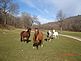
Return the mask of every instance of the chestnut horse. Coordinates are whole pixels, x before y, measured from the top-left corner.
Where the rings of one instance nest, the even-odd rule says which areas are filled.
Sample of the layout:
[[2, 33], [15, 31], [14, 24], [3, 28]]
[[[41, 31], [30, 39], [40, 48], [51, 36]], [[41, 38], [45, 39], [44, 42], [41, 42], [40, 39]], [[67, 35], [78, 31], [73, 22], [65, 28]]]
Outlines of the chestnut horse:
[[39, 45], [43, 47], [43, 33], [41, 31], [40, 32], [38, 28], [36, 28], [35, 31], [33, 38], [33, 49], [35, 46], [38, 50], [38, 47]]
[[31, 28], [28, 28], [27, 31], [22, 31], [20, 34], [21, 38], [21, 42], [24, 41], [25, 42], [26, 40], [27, 44], [30, 40], [29, 41], [30, 36]]

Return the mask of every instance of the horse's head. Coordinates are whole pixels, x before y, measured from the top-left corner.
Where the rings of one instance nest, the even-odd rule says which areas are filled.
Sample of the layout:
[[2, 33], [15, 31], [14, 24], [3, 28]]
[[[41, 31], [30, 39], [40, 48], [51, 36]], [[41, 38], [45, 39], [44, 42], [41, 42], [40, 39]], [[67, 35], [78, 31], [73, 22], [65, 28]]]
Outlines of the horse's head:
[[37, 35], [39, 33], [39, 29], [37, 28], [35, 28], [35, 34]]
[[55, 32], [55, 30], [52, 31]]
[[27, 32], [31, 32], [31, 27], [30, 29], [29, 27]]

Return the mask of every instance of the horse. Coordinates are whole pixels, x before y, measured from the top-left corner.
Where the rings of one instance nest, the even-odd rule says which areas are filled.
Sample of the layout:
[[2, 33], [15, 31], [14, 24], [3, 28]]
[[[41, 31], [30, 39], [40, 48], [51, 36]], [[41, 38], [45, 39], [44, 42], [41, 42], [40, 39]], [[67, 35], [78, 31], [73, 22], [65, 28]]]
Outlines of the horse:
[[38, 46], [44, 47], [43, 46], [43, 33], [41, 31], [40, 32], [38, 28], [36, 28], [35, 31], [33, 38], [33, 48], [35, 48], [35, 46], [38, 50]]
[[57, 38], [59, 34], [58, 35], [58, 31], [57, 33], [54, 29], [53, 32], [53, 37], [56, 38]]
[[29, 40], [30, 36], [31, 28], [29, 28], [26, 30], [21, 32], [20, 34], [21, 38], [21, 42], [24, 41], [25, 42], [26, 40], [27, 43], [31, 41]]
[[48, 39], [50, 43], [51, 39], [53, 39], [52, 35], [52, 31], [48, 30], [50, 31], [47, 31], [47, 41]]

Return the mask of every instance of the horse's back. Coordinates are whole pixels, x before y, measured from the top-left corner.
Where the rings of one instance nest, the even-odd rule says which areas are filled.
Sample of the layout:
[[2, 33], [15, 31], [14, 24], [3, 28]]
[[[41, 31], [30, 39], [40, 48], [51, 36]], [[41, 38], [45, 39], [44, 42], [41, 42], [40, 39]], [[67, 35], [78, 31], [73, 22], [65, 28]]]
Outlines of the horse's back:
[[58, 32], [54, 32], [54, 35], [58, 35]]
[[22, 37], [22, 34], [26, 31], [22, 31], [20, 34]]
[[31, 35], [26, 31], [22, 31], [21, 34], [21, 36], [25, 37], [29, 37]]

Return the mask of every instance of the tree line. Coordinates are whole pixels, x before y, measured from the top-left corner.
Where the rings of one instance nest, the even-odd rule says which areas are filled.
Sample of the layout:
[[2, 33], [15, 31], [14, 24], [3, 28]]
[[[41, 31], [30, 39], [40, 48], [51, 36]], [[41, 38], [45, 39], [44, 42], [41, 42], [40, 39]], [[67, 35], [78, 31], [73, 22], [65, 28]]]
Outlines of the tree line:
[[55, 22], [51, 22], [44, 24], [39, 27], [42, 29], [43, 29], [47, 30], [45, 29], [50, 30], [48, 29], [52, 30], [50, 29], [60, 30], [61, 33], [63, 31], [61, 30], [70, 31], [75, 31], [79, 32], [77, 31], [81, 32], [81, 15], [74, 16], [70, 17], [67, 18], [65, 14], [62, 10], [59, 10], [56, 15], [56, 17], [57, 21]]
[[34, 22], [38, 24], [40, 23], [37, 18], [36, 16], [32, 16], [28, 13], [27, 12], [23, 12], [22, 11], [21, 16], [17, 16], [19, 13], [20, 12], [19, 9], [20, 8], [19, 5], [12, 0], [0, 0], [0, 27], [2, 24], [2, 27], [5, 26], [3, 27], [12, 26], [20, 28], [24, 28], [31, 27]]
[[[22, 12], [20, 16], [16, 16], [18, 15], [20, 11], [19, 10], [20, 7], [19, 7], [18, 3], [16, 3], [12, 0], [0, 0], [0, 27], [4, 27], [8, 28], [6, 27], [11, 26], [19, 28], [24, 28], [31, 27], [33, 23], [35, 23], [39, 24], [38, 27], [42, 29], [46, 29], [57, 28], [60, 30], [61, 30], [61, 33], [63, 29], [64, 30], [77, 31], [81, 31], [81, 17], [80, 19], [81, 16], [77, 16], [80, 18], [74, 18], [73, 20], [73, 18], [68, 21], [69, 20], [67, 20], [65, 15], [62, 10], [59, 10], [56, 16], [57, 21], [58, 22], [54, 23], [55, 24], [54, 27], [52, 23], [51, 25], [45, 25], [41, 26], [40, 24], [41, 24], [38, 20], [37, 16], [33, 16], [26, 12]], [[67, 21], [65, 21], [66, 19]]]

